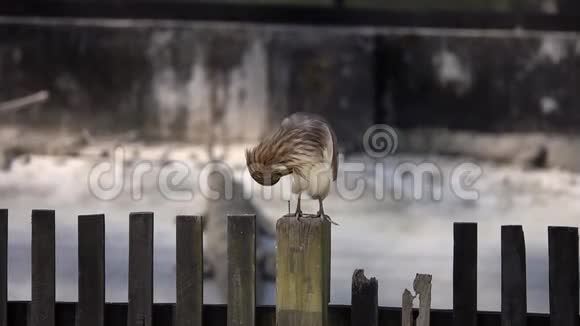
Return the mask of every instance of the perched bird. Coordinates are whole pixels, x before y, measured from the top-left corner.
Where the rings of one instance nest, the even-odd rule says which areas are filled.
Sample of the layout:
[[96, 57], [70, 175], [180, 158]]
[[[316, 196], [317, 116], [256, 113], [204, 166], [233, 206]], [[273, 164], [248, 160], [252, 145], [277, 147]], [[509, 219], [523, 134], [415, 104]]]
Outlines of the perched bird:
[[276, 184], [282, 176], [292, 175], [292, 192], [298, 195], [297, 207], [294, 216], [299, 218], [303, 216], [300, 204], [302, 192], [306, 192], [310, 197], [319, 201], [319, 210], [316, 216], [326, 219], [336, 225], [324, 212], [323, 201], [327, 196], [330, 190], [332, 182], [336, 180], [338, 168], [338, 147], [336, 137], [331, 127], [323, 118], [316, 115], [301, 113], [295, 113], [284, 119], [279, 129], [265, 139], [255, 147], [246, 151], [246, 160], [249, 171], [253, 179], [261, 185], [270, 186]]

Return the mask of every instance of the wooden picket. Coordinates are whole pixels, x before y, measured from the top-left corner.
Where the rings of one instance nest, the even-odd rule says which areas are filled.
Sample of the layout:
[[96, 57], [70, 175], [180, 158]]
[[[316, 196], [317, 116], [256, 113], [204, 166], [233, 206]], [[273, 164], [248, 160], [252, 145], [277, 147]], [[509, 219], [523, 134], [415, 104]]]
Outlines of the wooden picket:
[[[85, 215], [78, 218], [79, 303], [55, 303], [55, 212], [48, 210], [32, 210], [31, 278], [32, 291], [31, 302], [7, 302], [8, 229], [9, 219], [8, 210], [0, 210], [0, 326], [126, 326], [171, 326], [226, 326], [257, 325], [261, 326], [312, 325], [326, 326], [369, 325], [402, 325], [401, 309], [378, 307], [378, 282], [375, 278], [367, 279], [362, 270], [354, 271], [352, 288], [352, 306], [329, 305], [330, 229], [327, 222], [317, 219], [282, 218], [278, 223], [277, 268], [277, 306], [256, 307], [256, 221], [254, 215], [233, 215], [228, 217], [228, 305], [203, 305], [203, 219], [195, 216], [178, 216], [176, 222], [176, 304], [153, 304], [153, 276], [154, 220], [153, 213], [130, 213], [128, 305], [105, 303], [105, 215]], [[454, 227], [453, 290], [453, 311], [430, 310], [431, 275], [418, 275], [414, 285], [417, 295], [426, 290], [421, 308], [423, 316], [417, 323], [423, 325], [492, 326], [579, 326], [579, 264], [578, 227], [548, 227], [550, 286], [550, 314], [539, 315], [527, 313], [525, 234], [521, 226], [502, 226], [501, 231], [501, 254], [502, 270], [501, 313], [477, 312], [477, 223], [456, 223]]]

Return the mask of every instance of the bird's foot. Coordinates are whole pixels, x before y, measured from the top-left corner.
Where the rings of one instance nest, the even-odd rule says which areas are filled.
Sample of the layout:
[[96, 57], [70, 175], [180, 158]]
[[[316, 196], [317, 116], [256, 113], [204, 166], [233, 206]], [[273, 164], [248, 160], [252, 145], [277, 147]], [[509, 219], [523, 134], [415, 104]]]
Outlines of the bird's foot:
[[319, 211], [316, 216], [317, 217], [322, 218], [327, 221], [334, 225], [336, 225], [338, 226], [339, 224], [335, 222], [327, 215], [322, 212]]
[[299, 220], [304, 216], [303, 212], [301, 210], [297, 210], [297, 211], [293, 213], [289, 213], [283, 216], [284, 217], [295, 217]]
[[296, 216], [298, 221], [300, 221], [303, 216], [303, 212], [301, 210], [297, 210], [294, 215]]

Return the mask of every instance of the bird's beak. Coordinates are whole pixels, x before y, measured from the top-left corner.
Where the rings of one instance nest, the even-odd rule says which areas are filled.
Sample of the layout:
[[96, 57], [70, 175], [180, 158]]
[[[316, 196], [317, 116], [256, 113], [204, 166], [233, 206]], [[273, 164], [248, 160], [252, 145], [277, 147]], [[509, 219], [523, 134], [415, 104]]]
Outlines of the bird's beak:
[[280, 176], [277, 174], [274, 174], [267, 176], [264, 178], [263, 177], [263, 182], [262, 184], [266, 186], [272, 186], [278, 183], [280, 179]]
[[272, 178], [268, 179], [264, 179], [262, 185], [267, 186], [272, 186], [279, 182], [279, 178], [275, 179]]

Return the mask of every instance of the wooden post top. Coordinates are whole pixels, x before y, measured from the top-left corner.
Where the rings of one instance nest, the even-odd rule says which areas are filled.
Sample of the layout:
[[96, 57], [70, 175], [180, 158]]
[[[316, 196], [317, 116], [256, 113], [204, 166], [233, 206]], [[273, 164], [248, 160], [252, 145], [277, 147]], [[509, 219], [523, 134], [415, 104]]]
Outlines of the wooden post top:
[[278, 225], [282, 223], [292, 224], [296, 223], [314, 225], [321, 225], [326, 223], [329, 224], [329, 222], [319, 217], [311, 215], [304, 215], [303, 217], [299, 218], [298, 218], [294, 216], [284, 215], [278, 221]]
[[327, 326], [328, 305], [330, 297], [330, 222], [317, 217], [303, 217], [299, 219], [292, 216], [284, 216], [277, 221], [277, 276], [276, 280], [277, 298], [276, 306], [278, 326], [291, 326], [295, 325], [308, 326]]

